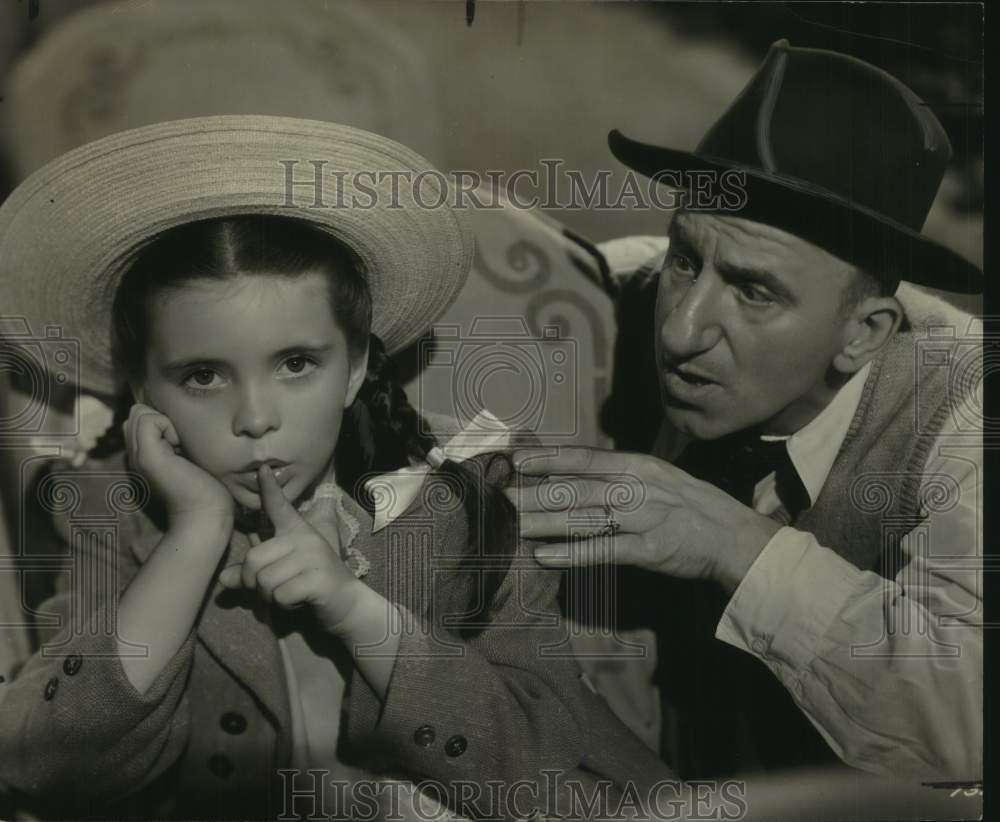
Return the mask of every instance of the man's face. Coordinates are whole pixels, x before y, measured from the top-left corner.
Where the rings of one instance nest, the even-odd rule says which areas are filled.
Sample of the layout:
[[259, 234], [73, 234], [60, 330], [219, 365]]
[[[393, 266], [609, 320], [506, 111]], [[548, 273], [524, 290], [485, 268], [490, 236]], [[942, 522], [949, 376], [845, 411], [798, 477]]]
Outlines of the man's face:
[[846, 319], [841, 307], [842, 293], [854, 274], [851, 266], [821, 249], [776, 228], [738, 218], [713, 214], [682, 212], [675, 217], [669, 231], [670, 245], [660, 278], [656, 310], [656, 350], [665, 414], [673, 426], [698, 439], [712, 439], [759, 424], [769, 433], [789, 434], [799, 429], [823, 408], [831, 395], [826, 379], [833, 359], [843, 346]]

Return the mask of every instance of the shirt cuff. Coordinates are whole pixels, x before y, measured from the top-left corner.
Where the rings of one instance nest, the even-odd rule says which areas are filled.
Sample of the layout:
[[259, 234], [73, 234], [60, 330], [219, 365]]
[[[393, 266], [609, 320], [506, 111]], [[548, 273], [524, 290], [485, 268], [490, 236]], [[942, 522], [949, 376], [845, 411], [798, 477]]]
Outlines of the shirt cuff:
[[791, 687], [818, 654], [822, 639], [850, 599], [857, 594], [864, 573], [829, 549], [820, 545], [812, 534], [784, 526], [768, 542], [739, 585], [726, 608], [716, 630], [716, 638], [752, 654], [768, 664], [786, 686]]

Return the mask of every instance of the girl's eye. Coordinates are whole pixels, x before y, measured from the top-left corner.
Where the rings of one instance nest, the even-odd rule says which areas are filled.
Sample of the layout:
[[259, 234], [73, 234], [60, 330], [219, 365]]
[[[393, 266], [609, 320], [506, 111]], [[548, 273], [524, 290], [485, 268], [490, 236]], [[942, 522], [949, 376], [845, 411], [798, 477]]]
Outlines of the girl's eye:
[[308, 357], [302, 356], [294, 356], [285, 360], [283, 365], [288, 371], [297, 376], [309, 373], [316, 367], [316, 363]]
[[183, 381], [184, 387], [197, 393], [201, 393], [205, 390], [211, 390], [220, 386], [217, 384], [213, 383], [213, 379], [218, 376], [215, 371], [208, 369], [199, 369], [186, 377]]

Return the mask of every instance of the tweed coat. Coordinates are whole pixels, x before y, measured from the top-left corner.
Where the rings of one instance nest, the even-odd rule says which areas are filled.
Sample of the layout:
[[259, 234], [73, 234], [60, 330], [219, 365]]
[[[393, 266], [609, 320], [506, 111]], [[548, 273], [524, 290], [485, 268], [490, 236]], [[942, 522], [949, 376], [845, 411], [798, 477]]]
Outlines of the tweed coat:
[[[289, 811], [289, 787], [302, 791], [302, 775], [292, 782], [279, 771], [291, 767], [289, 696], [279, 647], [267, 607], [254, 594], [211, 586], [195, 628], [149, 689], [141, 695], [131, 686], [118, 659], [114, 606], [118, 597], [99, 594], [101, 589], [121, 593], [163, 536], [149, 510], [122, 517], [115, 545], [75, 534], [73, 571], [64, 576], [62, 590], [40, 608], [59, 625], [0, 697], [0, 782], [36, 814], [145, 818], [271, 818]], [[384, 773], [454, 785], [456, 780], [535, 785], [519, 794], [517, 810], [552, 802], [552, 772], [562, 798], [566, 780], [575, 780], [587, 790], [608, 785], [612, 802], [628, 780], [640, 794], [672, 775], [587, 686], [575, 661], [565, 654], [569, 636], [555, 604], [560, 574], [538, 567], [522, 543], [501, 585], [489, 626], [464, 640], [449, 623], [474, 600], [476, 577], [457, 566], [470, 537], [464, 509], [451, 487], [433, 482], [405, 514], [373, 534], [370, 515], [345, 494], [342, 502], [360, 527], [352, 543], [371, 563], [364, 581], [397, 605], [411, 624], [403, 634], [385, 702], [379, 699], [353, 665], [347, 665], [338, 757], [371, 773]], [[511, 468], [499, 454], [486, 454], [465, 462], [491, 483], [507, 483]], [[94, 511], [108, 500], [107, 479], [81, 480], [82, 509]], [[248, 536], [235, 529], [223, 564], [239, 561], [249, 546]], [[476, 804], [477, 814], [496, 811]]]

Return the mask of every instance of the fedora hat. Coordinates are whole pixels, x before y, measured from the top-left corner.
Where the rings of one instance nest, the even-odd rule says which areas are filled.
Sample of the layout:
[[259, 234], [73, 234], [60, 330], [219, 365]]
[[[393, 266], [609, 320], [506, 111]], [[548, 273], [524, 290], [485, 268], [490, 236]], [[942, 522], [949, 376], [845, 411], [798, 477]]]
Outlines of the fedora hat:
[[[449, 205], [448, 181], [421, 157], [397, 142], [367, 131], [319, 121], [267, 116], [228, 115], [163, 122], [115, 134], [81, 146], [51, 161], [24, 181], [0, 208], [0, 302], [6, 314], [20, 316], [35, 335], [56, 324], [63, 338], [80, 341], [80, 387], [107, 396], [118, 388], [111, 355], [111, 309], [117, 284], [140, 250], [163, 231], [192, 221], [245, 214], [269, 214], [302, 219], [333, 235], [354, 252], [369, 283], [373, 302], [373, 329], [391, 354], [414, 342], [453, 303], [470, 269], [475, 244], [462, 218]], [[317, 169], [325, 187], [316, 189]]]
[[891, 292], [901, 280], [953, 292], [980, 293], [984, 280], [980, 269], [960, 255], [920, 233], [951, 158], [951, 146], [942, 125], [923, 101], [891, 75], [858, 59], [833, 51], [791, 47], [786, 39], [773, 43], [765, 59], [744, 89], [691, 153], [632, 140], [615, 129], [609, 135], [609, 148], [622, 163], [654, 179], [666, 172], [740, 172], [745, 175], [745, 196], [733, 215], [777, 227], [815, 244], [878, 277]]

